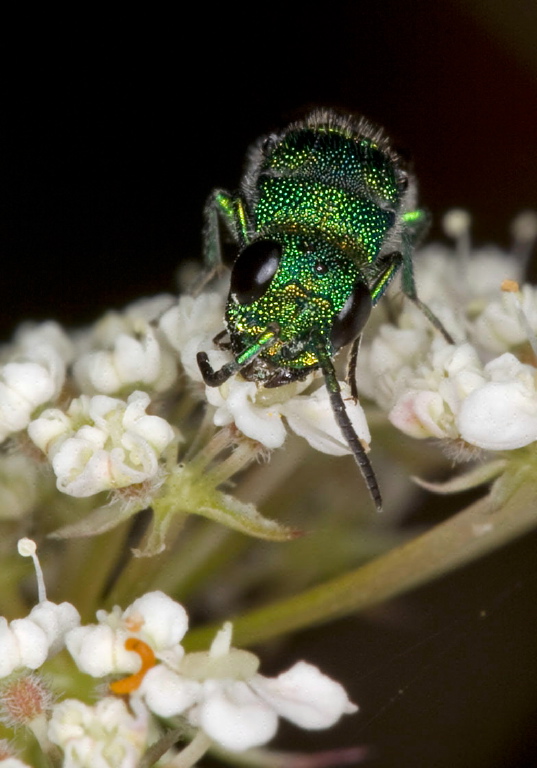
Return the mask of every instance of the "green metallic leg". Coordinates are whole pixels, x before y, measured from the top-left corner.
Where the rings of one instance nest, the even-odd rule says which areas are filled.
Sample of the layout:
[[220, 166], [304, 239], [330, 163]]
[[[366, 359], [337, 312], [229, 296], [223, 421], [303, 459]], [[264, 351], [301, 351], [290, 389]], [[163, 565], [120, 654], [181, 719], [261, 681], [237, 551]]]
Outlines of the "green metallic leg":
[[454, 340], [444, 327], [441, 322], [425, 303], [421, 301], [417, 295], [412, 260], [410, 253], [407, 257], [403, 252], [402, 258], [403, 262], [402, 267], [402, 287], [405, 294], [421, 311], [431, 323], [443, 336], [449, 344], [455, 344]]
[[402, 288], [405, 295], [415, 304], [431, 323], [443, 336], [449, 344], [454, 344], [454, 341], [441, 322], [425, 303], [420, 300], [417, 294], [414, 276], [412, 257], [412, 247], [407, 240], [403, 245], [403, 252], [396, 251], [380, 257], [386, 264], [386, 268], [381, 273], [371, 288], [371, 293], [374, 306], [381, 297], [399, 268], [402, 267]]
[[235, 242], [239, 241], [234, 214], [235, 202], [233, 197], [224, 190], [214, 189], [205, 203], [204, 218], [205, 224], [203, 232], [203, 258], [206, 271], [215, 274], [223, 265], [220, 229], [220, 222], [223, 223], [231, 237]]
[[234, 197], [224, 190], [217, 189], [212, 191], [206, 202], [204, 209], [203, 252], [203, 272], [191, 290], [192, 295], [198, 295], [211, 280], [225, 270], [222, 255], [221, 222], [231, 239], [239, 245], [242, 245], [241, 221], [238, 214], [242, 211], [242, 205]]
[[425, 303], [420, 300], [417, 294], [415, 282], [412, 257], [415, 247], [423, 238], [430, 224], [430, 216], [425, 210], [410, 211], [402, 216], [405, 223], [405, 229], [403, 235], [402, 268], [402, 287], [405, 294], [422, 312], [436, 329], [442, 334], [448, 343], [453, 344], [454, 340], [446, 330], [441, 322]]

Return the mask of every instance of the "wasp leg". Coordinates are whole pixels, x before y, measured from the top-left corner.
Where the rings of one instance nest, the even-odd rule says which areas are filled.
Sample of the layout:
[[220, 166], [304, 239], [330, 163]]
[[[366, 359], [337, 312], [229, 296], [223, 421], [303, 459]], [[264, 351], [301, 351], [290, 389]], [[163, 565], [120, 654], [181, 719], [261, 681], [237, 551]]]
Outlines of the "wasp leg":
[[402, 287], [405, 294], [421, 311], [435, 328], [441, 333], [448, 344], [455, 344], [454, 340], [450, 333], [445, 329], [442, 323], [439, 319], [430, 309], [426, 304], [419, 299], [416, 288], [412, 261], [410, 257], [406, 258], [403, 253], [402, 276]]
[[407, 251], [409, 255], [405, 257], [405, 252], [396, 251], [379, 257], [387, 265], [377, 279], [371, 291], [374, 305], [379, 300], [392, 278], [402, 265], [402, 288], [404, 293], [420, 310], [425, 315], [429, 321], [443, 336], [449, 344], [454, 344], [454, 340], [438, 318], [430, 309], [426, 304], [419, 299], [416, 288], [413, 269], [412, 259], [410, 255], [410, 251]]
[[343, 436], [347, 443], [359, 468], [368, 489], [370, 495], [378, 511], [382, 511], [382, 498], [374, 470], [368, 458], [364, 448], [358, 436], [355, 431], [347, 412], [341, 393], [341, 389], [331, 360], [321, 340], [317, 347], [317, 354], [322, 369], [334, 416]]
[[233, 241], [239, 243], [240, 237], [237, 227], [237, 219], [235, 198], [224, 190], [216, 189], [211, 192], [206, 202], [204, 210], [203, 251], [204, 264], [207, 271], [218, 271], [223, 265], [221, 243], [220, 222], [222, 222]]
[[219, 371], [214, 371], [205, 352], [197, 352], [197, 362], [205, 384], [212, 387], [218, 387], [226, 381], [233, 375], [239, 372], [246, 367], [265, 349], [275, 344], [278, 340], [279, 329], [276, 324], [271, 324], [263, 334], [261, 334], [257, 341], [233, 360], [226, 364]]
[[218, 387], [241, 369], [235, 360], [222, 366], [221, 370], [215, 371], [209, 362], [208, 355], [204, 352], [197, 352], [197, 362], [205, 384], [212, 387]]
[[198, 295], [211, 280], [225, 270], [222, 256], [222, 243], [220, 222], [233, 242], [240, 244], [242, 240], [241, 236], [240, 217], [237, 208], [237, 200], [229, 193], [224, 190], [215, 189], [210, 194], [205, 204], [203, 215], [204, 219], [203, 238], [203, 270], [201, 275], [197, 280], [191, 290], [192, 295]]

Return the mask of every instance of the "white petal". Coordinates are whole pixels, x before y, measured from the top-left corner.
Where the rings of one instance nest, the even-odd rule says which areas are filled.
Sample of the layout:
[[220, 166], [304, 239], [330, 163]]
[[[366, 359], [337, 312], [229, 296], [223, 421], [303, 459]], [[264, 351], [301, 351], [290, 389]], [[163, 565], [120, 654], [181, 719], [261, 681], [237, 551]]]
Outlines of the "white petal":
[[[162, 316], [159, 325], [172, 347], [179, 352], [182, 364], [186, 372], [193, 380], [201, 382], [202, 378], [196, 358], [198, 352], [203, 351], [208, 353], [214, 347], [212, 339], [223, 329], [225, 300], [225, 296], [214, 292], [203, 292], [198, 297], [182, 296], [177, 304], [169, 310]], [[225, 356], [228, 361], [230, 356]]]
[[67, 633], [65, 637], [65, 643], [70, 653], [80, 670], [94, 677], [102, 677], [114, 673], [136, 673], [140, 667], [140, 655], [125, 649], [125, 641], [129, 634], [123, 630], [113, 630], [110, 626], [101, 624], [78, 627]]
[[59, 651], [63, 647], [65, 634], [76, 627], [80, 624], [80, 615], [74, 606], [67, 602], [56, 604], [49, 601], [44, 601], [33, 608], [28, 617], [35, 623], [45, 632], [49, 646], [49, 656]]
[[[102, 450], [94, 452], [92, 447], [86, 441], [75, 438], [70, 438], [63, 443], [54, 457], [52, 464], [57, 478], [57, 486], [60, 491], [79, 498], [90, 496], [114, 487], [114, 477], [112, 473], [112, 465], [109, 452]], [[126, 485], [130, 484], [128, 477]], [[130, 482], [136, 482], [133, 478]]]
[[31, 768], [31, 766], [14, 757], [9, 757], [0, 759], [0, 768]]
[[537, 397], [530, 398], [526, 388], [519, 382], [514, 381], [510, 383], [489, 382], [471, 394], [462, 404], [458, 419], [458, 425], [462, 437], [471, 444], [489, 450], [510, 450], [522, 447], [537, 440]]
[[21, 665], [21, 658], [18, 641], [10, 626], [4, 617], [0, 617], [0, 646], [1, 650], [0, 657], [0, 678], [6, 677]]
[[150, 710], [161, 717], [170, 717], [182, 713], [198, 700], [203, 689], [199, 682], [185, 678], [173, 672], [162, 663], [148, 670], [145, 675], [139, 690]]
[[14, 620], [10, 624], [10, 628], [16, 641], [20, 660], [17, 666], [25, 666], [31, 669], [36, 669], [43, 664], [48, 655], [49, 647], [46, 634], [38, 625], [28, 618]]
[[409, 390], [399, 398], [389, 414], [389, 420], [399, 429], [414, 438], [426, 438], [430, 437], [443, 438], [450, 436], [450, 431], [446, 427], [449, 422], [449, 415], [446, 411], [446, 405], [441, 395], [437, 392], [422, 390]]
[[144, 393], [137, 391], [128, 396], [128, 404], [123, 419], [123, 425], [125, 429], [133, 433], [147, 441], [152, 447], [160, 453], [170, 444], [174, 437], [174, 432], [172, 428], [166, 420], [157, 416], [146, 414], [145, 411], [150, 403], [149, 397]]
[[137, 633], [140, 637], [150, 641], [151, 647], [157, 652], [174, 646], [182, 640], [188, 628], [188, 616], [183, 606], [178, 603], [159, 590], [145, 594], [134, 601], [125, 611], [123, 615], [123, 621], [130, 630]]
[[238, 752], [267, 743], [276, 733], [278, 720], [276, 712], [251, 691], [245, 682], [225, 682], [207, 681], [204, 685], [204, 701], [188, 716], [192, 723], [201, 727], [209, 737], [226, 749]]
[[56, 394], [56, 387], [54, 382], [46, 368], [39, 364], [31, 362], [25, 363], [9, 363], [4, 366], [2, 374], [7, 386], [24, 398], [34, 407], [51, 399]]
[[257, 403], [258, 387], [255, 382], [249, 382], [233, 377], [220, 388], [218, 394], [208, 388], [207, 395], [209, 402], [216, 404], [216, 397], [221, 408], [215, 413], [214, 423], [220, 426], [234, 421], [238, 429], [247, 436], [261, 443], [271, 450], [282, 446], [286, 436], [286, 430], [281, 417], [281, 403], [266, 405]]
[[49, 449], [59, 437], [69, 434], [72, 430], [71, 419], [59, 409], [45, 409], [40, 417], [30, 423], [28, 427], [28, 433], [33, 442], [45, 453], [48, 453]]
[[349, 699], [343, 687], [338, 683], [322, 673], [318, 668], [305, 662], [299, 662], [286, 672], [273, 679], [265, 678], [257, 674], [250, 682], [251, 687], [282, 716], [299, 726], [308, 729], [320, 729], [329, 727], [336, 723], [342, 715], [356, 712], [358, 708]]
[[[335, 419], [327, 390], [324, 386], [307, 396], [297, 396], [282, 406], [282, 412], [286, 417], [290, 427], [299, 435], [305, 438], [312, 447], [324, 453], [335, 455], [344, 455], [351, 452]], [[359, 403], [355, 403], [350, 394], [348, 384], [341, 384], [342, 396], [344, 400], [345, 408], [356, 433], [360, 439], [369, 445], [371, 438], [365, 414]]]
[[85, 355], [77, 360], [73, 367], [73, 373], [80, 387], [92, 393], [95, 392], [106, 394], [112, 394], [118, 391], [122, 387], [122, 382], [114, 364], [112, 353], [102, 350], [98, 350]]
[[24, 397], [0, 381], [0, 441], [2, 441], [13, 432], [17, 432], [25, 428], [28, 424], [31, 418], [32, 406]]

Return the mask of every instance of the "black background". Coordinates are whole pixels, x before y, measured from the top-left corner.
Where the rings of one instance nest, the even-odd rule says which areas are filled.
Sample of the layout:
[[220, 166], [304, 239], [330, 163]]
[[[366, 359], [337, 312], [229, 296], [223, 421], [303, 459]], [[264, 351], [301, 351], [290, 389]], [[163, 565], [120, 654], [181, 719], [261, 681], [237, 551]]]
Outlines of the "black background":
[[[433, 235], [440, 236], [439, 218], [452, 205], [467, 208], [473, 216], [475, 242], [509, 243], [509, 223], [520, 209], [537, 206], [537, 26], [534, 2], [472, 2], [379, 0], [374, 3], [333, 1], [329, 3], [260, 3], [174, 8], [168, 13], [129, 10], [122, 19], [87, 8], [72, 16], [34, 18], [4, 29], [6, 64], [1, 75], [0, 136], [0, 323], [5, 340], [21, 319], [54, 317], [66, 323], [87, 323], [107, 308], [175, 287], [175, 270], [181, 259], [199, 258], [203, 202], [213, 186], [235, 188], [247, 143], [308, 107], [322, 104], [362, 112], [382, 125], [413, 153], [423, 201], [434, 215]], [[345, 742], [375, 745], [374, 766], [526, 766], [535, 765], [535, 717], [537, 706], [535, 536], [530, 538], [417, 594], [421, 614], [414, 633], [399, 640], [397, 630], [384, 628], [384, 640], [354, 621], [339, 622], [329, 633], [337, 657], [352, 665], [355, 678], [347, 683], [363, 712], [344, 733]], [[322, 633], [309, 635], [309, 658], [321, 655]], [[485, 608], [492, 618], [478, 618]]]

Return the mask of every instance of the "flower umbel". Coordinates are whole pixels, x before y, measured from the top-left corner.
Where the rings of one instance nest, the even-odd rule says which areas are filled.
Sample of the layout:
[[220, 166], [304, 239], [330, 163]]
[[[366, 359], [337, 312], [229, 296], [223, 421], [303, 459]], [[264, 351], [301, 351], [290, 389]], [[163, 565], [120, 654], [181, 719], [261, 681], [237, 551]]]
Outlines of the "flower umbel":
[[205, 733], [207, 748], [214, 743], [225, 749], [238, 752], [264, 744], [275, 735], [279, 715], [304, 729], [330, 728], [344, 714], [354, 713], [358, 708], [350, 702], [342, 686], [321, 673], [317, 668], [302, 661], [275, 679], [267, 678], [258, 673], [259, 659], [252, 653], [231, 647], [232, 626], [228, 621], [217, 635], [208, 652], [184, 653], [180, 642], [187, 629], [187, 617], [184, 608], [161, 593], [149, 593], [138, 599], [122, 614], [118, 608], [108, 615], [101, 612], [99, 625], [81, 626], [67, 633], [66, 645], [80, 669], [96, 677], [122, 672], [132, 672], [129, 678], [111, 683], [112, 692], [130, 695], [132, 701], [143, 701], [154, 715], [167, 719], [179, 715], [186, 717], [191, 726]]
[[[323, 768], [363, 758], [363, 749], [330, 749], [315, 756], [279, 754], [263, 749], [277, 733], [280, 717], [305, 730], [327, 729], [357, 709], [341, 685], [304, 660], [273, 678], [260, 674], [260, 660], [247, 647], [376, 605], [496, 548], [534, 525], [537, 490], [537, 289], [523, 282], [522, 261], [537, 227], [530, 217], [518, 222], [512, 251], [470, 248], [468, 217], [459, 213], [447, 219], [456, 247], [430, 246], [415, 257], [418, 294], [450, 333], [451, 345], [412, 303], [393, 294], [382, 298], [367, 327], [358, 359], [360, 404], [350, 383], [328, 378], [366, 451], [372, 441], [362, 404], [373, 428], [381, 486], [387, 488], [387, 514], [374, 516], [353, 492], [354, 467], [313, 454], [309, 447], [337, 457], [349, 453], [320, 374], [273, 389], [234, 373], [221, 386], [205, 387], [196, 356], [206, 351], [213, 369], [238, 370], [223, 330], [226, 285], [178, 299], [161, 295], [107, 314], [91, 328], [68, 332], [53, 322], [23, 327], [0, 353], [0, 516], [3, 556], [0, 580], [5, 616], [0, 619], [0, 706], [8, 741], [0, 745], [0, 764], [17, 768], [27, 765], [191, 768], [211, 749], [211, 758], [260, 767], [290, 765]], [[434, 439], [452, 459], [474, 461], [468, 473], [427, 489], [449, 492], [490, 483], [478, 502], [413, 539], [398, 529], [396, 521], [415, 508], [415, 490], [407, 480], [409, 466], [424, 476], [450, 471], [443, 455], [426, 443]], [[14, 552], [17, 539], [21, 555], [33, 557], [38, 584], [37, 599]], [[38, 542], [50, 600], [32, 539], [18, 539], [30, 530]], [[191, 607], [192, 624], [209, 623], [191, 630], [184, 604]], [[487, 465], [474, 460], [492, 452]], [[415, 441], [397, 435], [394, 425]]]
[[537, 440], [537, 373], [534, 336], [537, 329], [537, 291], [527, 284], [518, 290], [522, 261], [513, 254], [521, 249], [520, 243], [515, 242], [512, 257], [490, 249], [469, 253], [467, 231], [464, 227], [458, 234], [457, 256], [444, 249], [432, 246], [425, 249], [416, 261], [416, 278], [420, 297], [437, 313], [458, 342], [451, 346], [435, 333], [415, 307], [406, 304], [396, 323], [382, 325], [369, 345], [364, 346], [359, 364], [359, 388], [387, 411], [391, 422], [409, 435], [419, 438], [436, 437], [448, 442], [462, 441], [470, 447], [496, 451], [508, 451], [526, 446]]

